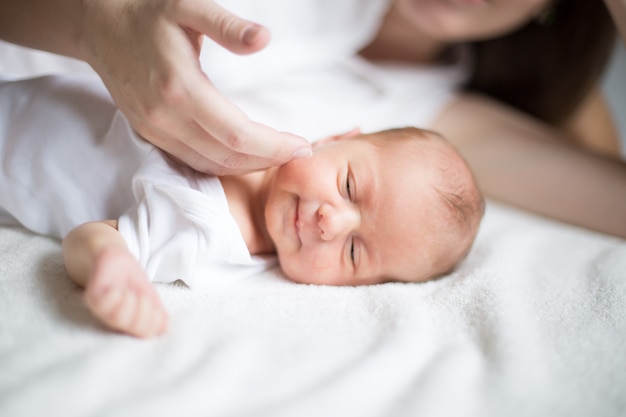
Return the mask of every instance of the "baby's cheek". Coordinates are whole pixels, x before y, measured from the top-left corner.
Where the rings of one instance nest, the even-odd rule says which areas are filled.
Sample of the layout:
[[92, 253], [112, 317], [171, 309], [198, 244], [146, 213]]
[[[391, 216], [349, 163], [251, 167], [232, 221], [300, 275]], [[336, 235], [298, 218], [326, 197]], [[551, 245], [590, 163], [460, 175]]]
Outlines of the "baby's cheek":
[[340, 278], [340, 269], [337, 255], [333, 257], [327, 252], [323, 253], [300, 253], [299, 256], [291, 256], [279, 257], [279, 261], [284, 274], [292, 281], [305, 284], [332, 285], [345, 285]]

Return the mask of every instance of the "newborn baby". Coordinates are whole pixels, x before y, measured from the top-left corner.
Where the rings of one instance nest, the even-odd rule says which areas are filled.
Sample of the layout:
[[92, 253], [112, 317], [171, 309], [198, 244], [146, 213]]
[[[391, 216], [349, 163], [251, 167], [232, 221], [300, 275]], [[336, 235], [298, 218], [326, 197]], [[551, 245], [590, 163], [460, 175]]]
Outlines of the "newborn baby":
[[[484, 208], [483, 199], [466, 164], [453, 147], [437, 134], [414, 128], [403, 128], [362, 135], [356, 132], [319, 141], [314, 146], [313, 156], [309, 159], [292, 161], [282, 166], [247, 175], [219, 178], [223, 186], [230, 211], [238, 224], [250, 253], [254, 255], [275, 253], [286, 276], [299, 283], [335, 285], [364, 285], [393, 281], [420, 282], [440, 276], [450, 271], [468, 253], [477, 232]], [[88, 304], [95, 315], [112, 328], [139, 336], [150, 336], [165, 331], [166, 313], [142, 267], [127, 247], [115, 221], [88, 223], [73, 230], [64, 241], [64, 251], [68, 272], [75, 281], [86, 288]]]
[[192, 288], [203, 281], [267, 267], [276, 258], [288, 278], [299, 283], [331, 285], [361, 285], [396, 281], [419, 282], [447, 274], [468, 252], [476, 235], [485, 205], [468, 166], [452, 146], [438, 134], [413, 127], [361, 134], [358, 130], [317, 141], [311, 158], [291, 161], [285, 165], [244, 175], [220, 177], [205, 175], [177, 163], [138, 136], [96, 79], [53, 76], [27, 80], [0, 82], [0, 156], [1, 163], [0, 222], [18, 223], [33, 231], [63, 239], [63, 252], [68, 275], [83, 288], [89, 309], [110, 328], [144, 338], [164, 332], [168, 316], [151, 283], [182, 280]]

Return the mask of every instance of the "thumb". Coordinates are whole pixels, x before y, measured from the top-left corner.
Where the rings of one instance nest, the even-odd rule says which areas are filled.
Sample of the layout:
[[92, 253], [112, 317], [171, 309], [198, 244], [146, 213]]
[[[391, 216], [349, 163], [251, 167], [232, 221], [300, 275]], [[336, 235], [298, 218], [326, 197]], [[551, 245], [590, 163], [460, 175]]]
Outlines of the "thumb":
[[270, 34], [268, 29], [260, 25], [237, 16], [211, 0], [190, 0], [177, 2], [175, 13], [178, 23], [204, 34], [233, 53], [244, 54], [256, 52], [264, 48], [270, 40]]

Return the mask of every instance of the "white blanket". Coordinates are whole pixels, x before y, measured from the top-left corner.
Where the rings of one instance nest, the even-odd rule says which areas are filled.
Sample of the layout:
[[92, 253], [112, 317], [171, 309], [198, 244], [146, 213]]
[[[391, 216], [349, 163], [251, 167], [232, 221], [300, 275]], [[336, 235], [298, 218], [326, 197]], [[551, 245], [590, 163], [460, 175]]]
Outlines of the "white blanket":
[[171, 314], [171, 327], [166, 336], [146, 342], [106, 331], [90, 316], [82, 301], [80, 290], [65, 276], [59, 242], [15, 228], [0, 228], [0, 415], [6, 416], [366, 416], [621, 416], [626, 412], [626, 242], [539, 218], [490, 203], [474, 250], [458, 271], [441, 280], [422, 284], [390, 284], [353, 288], [306, 286], [286, 282], [277, 271], [239, 281], [216, 280], [215, 286], [192, 291], [181, 285], [161, 285], [157, 288]]
[[269, 416], [523, 416], [544, 417], [622, 416], [626, 414], [626, 241], [544, 219], [490, 202], [473, 251], [457, 271], [441, 280], [422, 284], [391, 284], [354, 288], [297, 285], [284, 280], [278, 270], [243, 280], [214, 279], [213, 284], [193, 291], [181, 285], [159, 285], [158, 290], [171, 314], [170, 331], [159, 339], [144, 341], [106, 331], [87, 311], [78, 288], [65, 275], [59, 242], [18, 228], [0, 227], [0, 416]]

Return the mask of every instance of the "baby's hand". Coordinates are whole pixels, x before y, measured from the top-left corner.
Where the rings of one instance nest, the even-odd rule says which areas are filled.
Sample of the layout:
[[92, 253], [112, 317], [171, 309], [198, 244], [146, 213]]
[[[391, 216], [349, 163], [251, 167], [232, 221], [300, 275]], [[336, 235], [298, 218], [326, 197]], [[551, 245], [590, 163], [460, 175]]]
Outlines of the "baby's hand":
[[115, 330], [135, 336], [145, 338], [162, 334], [166, 329], [168, 320], [166, 312], [154, 288], [135, 258], [127, 251], [115, 249], [107, 249], [98, 255], [95, 264], [92, 275], [87, 282], [85, 293], [86, 303], [91, 312], [105, 324]]

